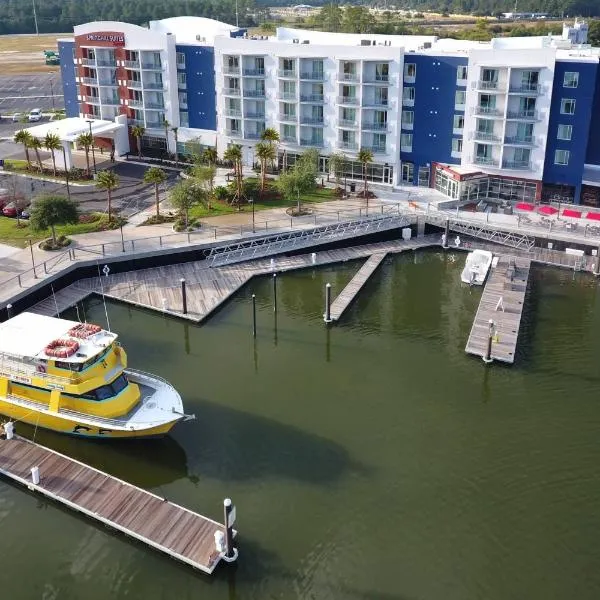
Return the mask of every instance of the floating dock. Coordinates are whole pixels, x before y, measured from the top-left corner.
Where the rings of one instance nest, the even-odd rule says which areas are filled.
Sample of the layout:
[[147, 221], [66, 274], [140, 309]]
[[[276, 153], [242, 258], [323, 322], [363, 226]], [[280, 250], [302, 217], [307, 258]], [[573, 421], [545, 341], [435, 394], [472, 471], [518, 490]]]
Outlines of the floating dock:
[[531, 259], [512, 256], [501, 256], [496, 267], [491, 269], [480, 302], [465, 349], [467, 353], [482, 357], [486, 356], [490, 334], [490, 320], [493, 321], [492, 341], [490, 359], [512, 364], [514, 362], [520, 326], [531, 265]]
[[[215, 531], [226, 532], [223, 525], [153, 494], [36, 443], [15, 435], [12, 439], [0, 439], [0, 474], [87, 516], [96, 521], [128, 535], [153, 548], [208, 574], [212, 573], [223, 556], [215, 547]], [[36, 466], [39, 470], [39, 482], [34, 485], [31, 470]]]

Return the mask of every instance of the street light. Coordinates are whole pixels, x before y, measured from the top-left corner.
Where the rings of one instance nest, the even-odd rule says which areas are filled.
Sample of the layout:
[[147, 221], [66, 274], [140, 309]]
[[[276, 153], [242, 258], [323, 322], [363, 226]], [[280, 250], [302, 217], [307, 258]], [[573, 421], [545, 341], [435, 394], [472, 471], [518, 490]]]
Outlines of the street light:
[[66, 160], [66, 154], [65, 149], [63, 144], [62, 148], [63, 158], [63, 162], [65, 173], [67, 192], [68, 199], [71, 200], [69, 181], [69, 170], [67, 169]]
[[89, 126], [89, 131], [90, 135], [92, 138], [92, 145], [91, 143], [92, 150], [93, 164], [94, 174], [96, 175], [97, 173], [95, 157], [94, 145], [94, 141], [92, 131], [92, 120], [87, 120], [87, 122]]
[[50, 73], [50, 80], [49, 80], [51, 95], [52, 109], [55, 110], [55, 105], [53, 88], [53, 84], [52, 79], [53, 73]]

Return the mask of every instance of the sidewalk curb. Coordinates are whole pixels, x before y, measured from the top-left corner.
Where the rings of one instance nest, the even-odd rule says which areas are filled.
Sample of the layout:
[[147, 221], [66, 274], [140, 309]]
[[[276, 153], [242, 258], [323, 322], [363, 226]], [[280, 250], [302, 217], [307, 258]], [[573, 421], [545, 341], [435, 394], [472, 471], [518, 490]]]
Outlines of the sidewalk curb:
[[[21, 173], [8, 170], [0, 170], [0, 175], [14, 175], [20, 177], [32, 179], [66, 186], [66, 181], [58, 181], [47, 177]], [[69, 181], [69, 187], [95, 187], [95, 183], [88, 184], [76, 183]]]

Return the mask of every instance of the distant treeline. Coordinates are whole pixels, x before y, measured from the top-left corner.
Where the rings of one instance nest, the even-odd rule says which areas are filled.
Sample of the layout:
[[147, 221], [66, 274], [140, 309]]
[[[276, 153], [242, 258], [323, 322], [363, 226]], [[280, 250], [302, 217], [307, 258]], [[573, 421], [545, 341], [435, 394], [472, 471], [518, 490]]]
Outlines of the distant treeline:
[[[122, 21], [140, 25], [145, 24], [152, 20], [185, 15], [200, 16], [235, 24], [235, 12], [236, 0], [47, 0], [35, 0], [39, 32], [46, 33], [71, 32], [75, 25], [93, 21]], [[0, 0], [0, 34], [17, 34], [30, 33], [35, 32], [32, 0]], [[251, 15], [254, 8], [254, 0], [237, 0], [240, 26], [254, 25]]]

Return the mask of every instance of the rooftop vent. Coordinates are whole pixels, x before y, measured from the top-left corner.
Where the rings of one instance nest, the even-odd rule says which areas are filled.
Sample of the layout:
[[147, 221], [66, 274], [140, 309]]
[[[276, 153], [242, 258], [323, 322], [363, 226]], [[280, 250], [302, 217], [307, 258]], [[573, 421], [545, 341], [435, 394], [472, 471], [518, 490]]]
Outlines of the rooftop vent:
[[299, 44], [299, 39], [295, 38], [297, 39], [293, 39], [293, 43], [295, 44]]
[[430, 42], [424, 42], [423, 47], [425, 49], [430, 49], [432, 47], [432, 43]]

